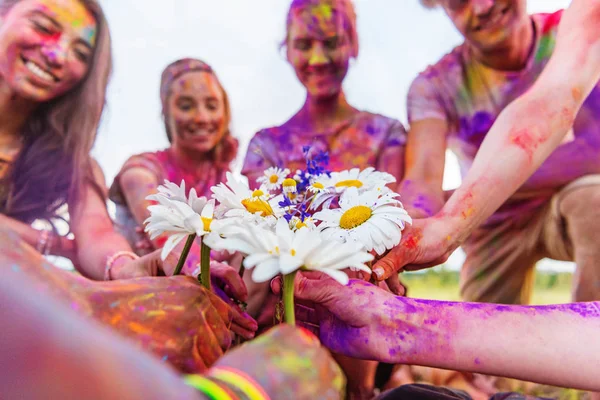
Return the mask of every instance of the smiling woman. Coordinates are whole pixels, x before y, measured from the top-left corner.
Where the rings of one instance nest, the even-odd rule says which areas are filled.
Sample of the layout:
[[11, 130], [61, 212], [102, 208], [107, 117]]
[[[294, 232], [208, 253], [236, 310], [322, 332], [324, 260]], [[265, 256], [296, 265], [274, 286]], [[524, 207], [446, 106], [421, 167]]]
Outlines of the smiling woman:
[[[202, 61], [194, 59], [181, 59], [170, 64], [164, 71], [161, 78], [160, 93], [165, 130], [171, 146], [165, 150], [135, 155], [128, 159], [115, 179], [110, 191], [110, 198], [117, 204], [117, 221], [122, 232], [140, 255], [163, 246], [167, 236], [162, 235], [151, 241], [146, 241], [140, 230], [144, 220], [149, 217], [147, 196], [156, 193], [158, 187], [165, 179], [176, 183], [185, 182], [188, 191], [194, 187], [199, 196], [209, 196], [211, 187], [224, 180], [230, 164], [237, 152], [237, 140], [231, 136], [229, 126], [231, 115], [228, 97], [212, 68]], [[188, 274], [193, 273], [199, 260], [200, 250], [195, 243], [183, 271]]]
[[[90, 155], [105, 102], [107, 84], [111, 69], [110, 34], [102, 11], [96, 0], [0, 0], [0, 89], [0, 225], [16, 232], [22, 239], [41, 253], [63, 256], [71, 259], [82, 274], [96, 280], [156, 275], [163, 265], [157, 252], [138, 259], [125, 239], [115, 231], [106, 208], [106, 192], [103, 174]], [[49, 231], [33, 229], [30, 225], [32, 221], [42, 219], [52, 221], [64, 204], [69, 206], [69, 227], [76, 241], [60, 237]]]

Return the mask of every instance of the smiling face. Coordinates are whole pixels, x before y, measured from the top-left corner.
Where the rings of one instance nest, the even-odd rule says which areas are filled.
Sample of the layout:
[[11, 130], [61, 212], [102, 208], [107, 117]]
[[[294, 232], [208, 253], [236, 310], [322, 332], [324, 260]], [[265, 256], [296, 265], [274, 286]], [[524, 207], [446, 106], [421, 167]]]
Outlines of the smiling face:
[[528, 22], [526, 0], [440, 0], [440, 3], [456, 27], [471, 44], [482, 50], [492, 50], [506, 42], [508, 38], [517, 33], [519, 27]]
[[342, 83], [348, 71], [349, 63], [353, 49], [348, 31], [345, 27], [346, 22], [342, 13], [325, 4], [302, 7], [295, 10], [291, 16], [288, 32], [287, 45], [287, 57], [300, 81], [305, 87], [310, 96], [317, 98], [326, 98], [334, 96], [340, 93], [342, 89]]
[[227, 115], [224, 93], [219, 82], [212, 73], [203, 71], [185, 72], [171, 84], [167, 107], [167, 118], [169, 129], [172, 134], [172, 145], [196, 152], [207, 152], [212, 150], [223, 138], [226, 131]]
[[81, 81], [88, 71], [96, 39], [96, 22], [92, 14], [77, 0], [22, 0], [14, 5], [2, 18], [0, 24], [0, 54], [4, 54], [0, 61], [0, 76], [16, 95], [31, 100], [41, 102], [50, 100], [64, 94]]

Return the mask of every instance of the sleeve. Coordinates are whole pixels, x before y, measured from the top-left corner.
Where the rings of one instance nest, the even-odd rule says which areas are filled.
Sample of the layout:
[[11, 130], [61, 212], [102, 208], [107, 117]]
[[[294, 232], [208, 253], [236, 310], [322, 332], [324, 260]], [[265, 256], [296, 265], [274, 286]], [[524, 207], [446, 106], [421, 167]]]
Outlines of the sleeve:
[[271, 140], [268, 139], [268, 133], [265, 131], [258, 131], [250, 141], [241, 172], [248, 178], [250, 187], [255, 189], [258, 185], [256, 183], [256, 179], [262, 175], [265, 169], [275, 165], [274, 160], [268, 154], [273, 145]]
[[377, 170], [390, 173], [396, 178], [397, 182], [401, 181], [403, 177], [405, 167], [406, 131], [403, 125], [400, 121], [394, 120], [387, 131], [386, 135], [381, 145], [381, 150], [378, 156], [376, 168]]
[[424, 74], [420, 74], [411, 84], [407, 97], [407, 112], [409, 123], [412, 123], [428, 119], [436, 119], [447, 120], [447, 111], [436, 87], [433, 79]]

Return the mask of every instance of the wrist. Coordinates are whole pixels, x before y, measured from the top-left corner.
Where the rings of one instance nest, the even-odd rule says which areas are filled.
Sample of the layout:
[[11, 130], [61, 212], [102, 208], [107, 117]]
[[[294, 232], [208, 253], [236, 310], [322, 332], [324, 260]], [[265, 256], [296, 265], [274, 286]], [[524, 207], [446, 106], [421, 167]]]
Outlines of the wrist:
[[438, 237], [438, 243], [442, 245], [447, 253], [451, 253], [459, 247], [460, 247], [466, 238], [463, 232], [469, 231], [465, 221], [463, 218], [451, 216], [443, 210], [431, 218], [432, 225], [430, 225], [432, 230]]
[[119, 273], [122, 268], [128, 263], [139, 258], [136, 254], [128, 251], [120, 251], [115, 253], [108, 257], [106, 262], [104, 274], [104, 281], [119, 279], [120, 274]]

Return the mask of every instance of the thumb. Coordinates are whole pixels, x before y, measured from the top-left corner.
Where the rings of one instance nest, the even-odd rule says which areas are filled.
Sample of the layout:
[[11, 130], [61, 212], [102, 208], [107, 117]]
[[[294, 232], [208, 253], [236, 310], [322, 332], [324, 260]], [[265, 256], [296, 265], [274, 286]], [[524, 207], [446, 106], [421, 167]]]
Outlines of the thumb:
[[295, 284], [295, 297], [301, 300], [315, 302], [313, 303], [321, 304], [332, 298], [336, 293], [340, 293], [339, 284], [331, 279], [311, 279], [300, 273], [296, 275]]
[[393, 252], [391, 252], [381, 259], [374, 265], [372, 269], [374, 274], [377, 281], [381, 281], [385, 280], [395, 273], [397, 273], [399, 269], [394, 261], [393, 256]]

